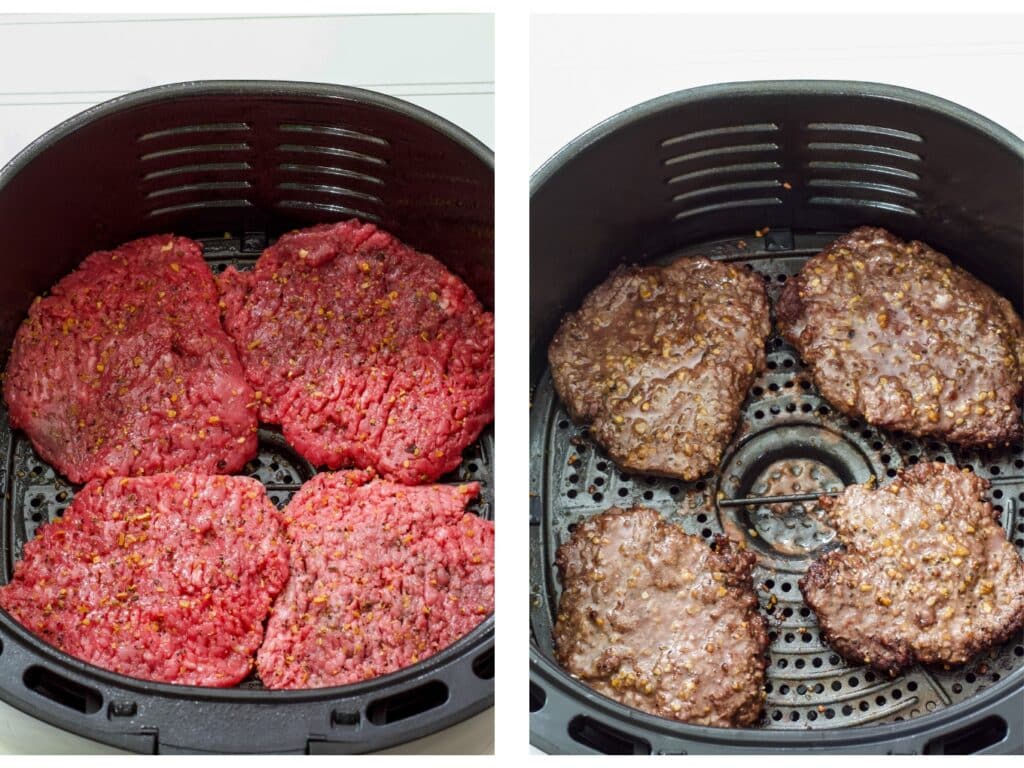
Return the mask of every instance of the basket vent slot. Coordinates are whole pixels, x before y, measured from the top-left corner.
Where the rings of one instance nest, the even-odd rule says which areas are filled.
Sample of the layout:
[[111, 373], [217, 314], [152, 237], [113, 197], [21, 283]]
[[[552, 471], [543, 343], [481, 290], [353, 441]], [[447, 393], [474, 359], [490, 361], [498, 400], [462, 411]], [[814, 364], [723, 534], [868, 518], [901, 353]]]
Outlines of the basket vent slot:
[[546, 704], [547, 697], [545, 691], [538, 685], [532, 681], [530, 683], [530, 712], [533, 713], [540, 711]]
[[292, 133], [333, 136], [338, 137], [363, 141], [381, 146], [389, 146], [390, 142], [385, 139], [360, 132], [351, 129], [328, 125], [280, 124], [279, 130], [286, 133]]
[[876, 164], [853, 162], [827, 161], [809, 161], [808, 168], [812, 170], [820, 170], [834, 172], [845, 172], [871, 175], [894, 176], [907, 180], [916, 181], [920, 179], [919, 175], [912, 171], [896, 167]]
[[778, 124], [770, 123], [758, 123], [707, 129], [697, 131], [668, 138], [661, 142], [661, 147], [667, 147], [686, 142], [718, 137], [723, 136], [733, 136], [737, 134], [751, 133], [774, 132], [779, 130]]
[[774, 171], [782, 167], [779, 162], [773, 161], [764, 161], [766, 162], [746, 163], [710, 167], [674, 176], [668, 179], [667, 184], [677, 184], [696, 179], [707, 177], [727, 177], [737, 174], [765, 171]]
[[674, 220], [680, 220], [694, 216], [708, 214], [736, 208], [768, 206], [780, 205], [784, 202], [778, 197], [767, 197], [765, 198], [754, 198], [728, 201], [689, 209], [678, 212], [673, 216]]
[[143, 142], [158, 139], [198, 133], [221, 132], [246, 132], [251, 131], [251, 126], [243, 122], [200, 124], [183, 126], [146, 133], [138, 137], [137, 142]]
[[926, 744], [923, 754], [974, 754], [992, 746], [1004, 740], [1008, 732], [1007, 722], [994, 714], [981, 721], [933, 739]]
[[480, 655], [473, 661], [472, 668], [475, 675], [481, 679], [490, 680], [494, 678], [495, 672], [495, 661], [493, 647]]
[[812, 151], [857, 153], [858, 154], [875, 154], [897, 158], [912, 162], [921, 162], [921, 156], [913, 152], [882, 145], [845, 142], [810, 142], [807, 146]]
[[308, 174], [319, 174], [342, 177], [382, 186], [385, 182], [379, 177], [335, 166], [301, 164], [293, 163], [282, 163], [278, 165], [278, 170], [289, 173]]
[[217, 154], [228, 152], [236, 152], [249, 151], [252, 147], [246, 142], [235, 142], [233, 143], [218, 143], [190, 145], [165, 149], [143, 154], [140, 158], [143, 162], [181, 155], [206, 153]]
[[191, 184], [187, 184], [154, 190], [146, 194], [147, 199], [156, 198], [165, 196], [197, 192], [247, 189], [251, 188], [251, 184], [247, 181], [218, 181], [214, 182], [203, 182]]
[[703, 159], [738, 154], [751, 154], [779, 151], [779, 144], [770, 143], [761, 143], [725, 146], [709, 148], [667, 158], [663, 163], [667, 166], [671, 166]]
[[568, 726], [568, 733], [573, 740], [587, 747], [604, 754], [645, 755], [651, 754], [651, 746], [645, 739], [623, 732], [588, 716], [578, 715], [571, 720]]
[[445, 704], [449, 698], [449, 690], [443, 682], [435, 680], [410, 690], [374, 701], [367, 707], [367, 720], [376, 725], [384, 725], [404, 720], [422, 714]]
[[870, 194], [877, 193], [915, 199], [919, 197], [915, 191], [907, 188], [894, 185], [852, 180], [832, 179], [813, 179], [808, 182], [809, 187], [844, 189]]
[[807, 130], [836, 132], [872, 135], [918, 143], [925, 141], [920, 135], [912, 132], [881, 126], [847, 123], [814, 122], [806, 125]]
[[313, 184], [293, 182], [282, 182], [277, 185], [278, 189], [354, 198], [380, 205], [382, 199], [377, 196], [356, 190], [338, 186], [322, 184]]
[[812, 196], [807, 203], [814, 205], [827, 205], [845, 207], [857, 207], [870, 208], [885, 212], [901, 214], [915, 217], [919, 215], [917, 211], [906, 206], [894, 203], [875, 200], [840, 197]]
[[339, 147], [318, 145], [307, 145], [288, 143], [279, 145], [277, 149], [282, 152], [324, 155], [332, 157], [338, 157], [379, 166], [386, 166], [388, 161], [376, 156]]
[[252, 202], [246, 199], [227, 199], [221, 200], [215, 199], [211, 199], [158, 208], [147, 213], [147, 217], [151, 217], [190, 210], [195, 210], [211, 208], [248, 208], [253, 206]]
[[695, 189], [675, 195], [672, 200], [677, 202], [703, 196], [755, 189], [767, 189], [782, 188], [782, 183], [776, 179], [769, 180], [745, 181]]
[[232, 171], [246, 171], [251, 170], [251, 165], [246, 162], [226, 162], [224, 163], [205, 163], [176, 166], [146, 173], [142, 179], [146, 181], [176, 175], [218, 173]]
[[31, 666], [24, 672], [23, 681], [26, 687], [44, 697], [65, 707], [87, 714], [97, 713], [102, 707], [103, 701], [102, 695], [97, 691], [66, 678], [46, 668], [39, 666]]

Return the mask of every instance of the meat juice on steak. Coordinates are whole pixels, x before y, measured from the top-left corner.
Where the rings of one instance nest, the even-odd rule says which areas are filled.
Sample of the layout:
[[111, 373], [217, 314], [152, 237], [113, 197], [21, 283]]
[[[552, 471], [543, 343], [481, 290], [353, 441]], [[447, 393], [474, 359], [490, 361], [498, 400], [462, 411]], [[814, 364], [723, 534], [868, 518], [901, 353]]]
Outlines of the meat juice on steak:
[[1008, 300], [922, 242], [903, 242], [884, 229], [861, 227], [841, 237], [805, 264], [798, 275], [786, 283], [776, 309], [781, 332], [809, 366], [818, 389], [836, 407], [849, 416], [861, 415], [872, 425], [922, 436], [932, 436], [963, 445], [996, 446], [1019, 440], [1023, 433], [1020, 404], [1024, 381], [1024, 325]]
[[765, 365], [764, 343], [770, 332], [768, 303], [762, 277], [741, 267], [704, 258], [683, 258], [667, 266], [622, 267], [587, 296], [580, 310], [565, 316], [548, 350], [554, 386], [576, 422], [590, 422], [590, 434], [624, 470], [695, 480], [716, 468], [737, 423], [741, 406], [754, 379]]
[[799, 583], [806, 602], [816, 613], [826, 639], [840, 654], [856, 663], [865, 663], [891, 675], [914, 663], [954, 665], [965, 663], [978, 653], [1004, 641], [1024, 625], [1024, 564], [998, 522], [999, 515], [984, 498], [989, 483], [971, 472], [937, 462], [920, 463], [900, 472], [890, 484], [877, 490], [865, 485], [848, 486], [837, 498], [823, 497], [821, 501], [846, 550], [830, 552], [813, 564]]
[[696, 724], [731, 727], [749, 726], [759, 721], [764, 703], [765, 653], [769, 642], [766, 619], [760, 614], [751, 576], [756, 557], [725, 537], [718, 537], [710, 549], [701, 537], [686, 534], [680, 527], [667, 522], [653, 509], [611, 509], [580, 522], [569, 539], [558, 548], [556, 560], [563, 586], [554, 633], [556, 659], [568, 672], [607, 697], [652, 714]]

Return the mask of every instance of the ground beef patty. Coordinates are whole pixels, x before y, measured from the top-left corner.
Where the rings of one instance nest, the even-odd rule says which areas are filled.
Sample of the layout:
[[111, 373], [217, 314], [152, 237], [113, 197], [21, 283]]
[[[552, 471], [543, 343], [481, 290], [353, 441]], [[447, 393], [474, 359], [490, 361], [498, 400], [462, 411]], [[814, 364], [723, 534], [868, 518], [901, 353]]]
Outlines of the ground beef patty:
[[258, 655], [258, 670], [263, 683], [272, 689], [318, 688], [352, 683], [392, 672], [432, 656], [467, 633], [494, 610], [494, 524], [464, 511], [467, 503], [478, 494], [478, 484], [409, 487], [383, 481], [368, 481], [365, 472], [320, 473], [301, 488], [284, 511], [291, 548], [291, 577], [272, 609], [265, 642]]
[[178, 469], [227, 473], [237, 471], [256, 453], [256, 416], [252, 391], [245, 381], [235, 350], [219, 323], [216, 284], [196, 242], [164, 234], [136, 240], [111, 251], [92, 253], [75, 272], [62, 279], [46, 298], [37, 298], [17, 333], [8, 364], [4, 392], [12, 426], [25, 430], [39, 455], [75, 483], [103, 477], [149, 474]]
[[901, 472], [888, 486], [876, 490], [863, 485], [850, 486], [838, 497], [821, 499], [846, 551], [833, 551], [812, 565], [800, 583], [805, 600], [816, 613], [827, 640], [842, 656], [892, 674], [913, 663], [965, 664], [974, 654], [1004, 641], [1024, 625], [1024, 564], [1006, 537], [991, 504], [982, 499], [989, 483], [970, 472], [940, 463], [926, 463]]
[[372, 225], [351, 221], [288, 233], [260, 256], [253, 273], [228, 270], [221, 279], [226, 328], [234, 339], [249, 380], [257, 392], [262, 420], [281, 424], [285, 438], [310, 462], [332, 468], [351, 466], [373, 468], [386, 477], [410, 484], [431, 481], [459, 466], [462, 452], [493, 417], [493, 315], [484, 311], [470, 289], [432, 257], [417, 252]]
[[235, 685], [248, 675], [263, 635], [263, 623], [273, 599], [287, 581], [287, 547], [279, 514], [269, 501], [262, 485], [251, 478], [173, 473], [141, 478], [113, 478], [88, 483], [75, 497], [63, 517], [41, 527], [15, 567], [13, 580], [0, 590], [0, 605], [25, 627], [68, 654], [117, 673], [153, 681], [220, 687]]
[[799, 274], [787, 283], [776, 307], [780, 330], [810, 366], [817, 388], [838, 408], [848, 415], [861, 415], [873, 425], [970, 445], [1003, 444], [1022, 437], [1020, 401], [1024, 379], [1024, 326], [1008, 301], [922, 242], [903, 242], [884, 229], [861, 227], [840, 238], [806, 263]]
[[604, 695], [646, 712], [695, 724], [719, 726], [749, 726], [759, 721], [765, 697], [763, 687], [768, 639], [765, 618], [760, 615], [751, 577], [755, 555], [741, 550], [727, 537], [717, 537], [712, 551], [702, 539], [664, 521], [656, 511], [640, 507], [626, 511], [614, 507], [579, 524], [569, 541], [558, 548], [556, 561], [563, 585], [554, 635], [557, 661], [570, 673]]
[[683, 258], [668, 266], [622, 267], [588, 296], [579, 310], [565, 317], [548, 350], [554, 385], [574, 420], [591, 423], [590, 433], [619, 466], [627, 470], [694, 480], [715, 469], [736, 425], [740, 408], [757, 373], [765, 367], [764, 343], [770, 332], [769, 310], [762, 278], [742, 268], [704, 258]]

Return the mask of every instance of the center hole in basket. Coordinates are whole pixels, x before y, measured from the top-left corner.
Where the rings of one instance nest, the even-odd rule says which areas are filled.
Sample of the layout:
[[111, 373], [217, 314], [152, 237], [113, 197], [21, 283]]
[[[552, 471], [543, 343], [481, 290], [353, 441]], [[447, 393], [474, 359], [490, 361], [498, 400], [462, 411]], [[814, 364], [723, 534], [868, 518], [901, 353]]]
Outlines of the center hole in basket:
[[[837, 491], [849, 484], [866, 481], [872, 473], [869, 461], [860, 448], [841, 434], [825, 427], [809, 424], [782, 424], [755, 434], [735, 448], [724, 464], [719, 487], [721, 499], [785, 496]], [[818, 552], [835, 547], [835, 531], [830, 526], [817, 498], [798, 501], [753, 503], [746, 506], [720, 506], [720, 514], [724, 530], [736, 540], [745, 542], [761, 559], [790, 570], [802, 570]]]

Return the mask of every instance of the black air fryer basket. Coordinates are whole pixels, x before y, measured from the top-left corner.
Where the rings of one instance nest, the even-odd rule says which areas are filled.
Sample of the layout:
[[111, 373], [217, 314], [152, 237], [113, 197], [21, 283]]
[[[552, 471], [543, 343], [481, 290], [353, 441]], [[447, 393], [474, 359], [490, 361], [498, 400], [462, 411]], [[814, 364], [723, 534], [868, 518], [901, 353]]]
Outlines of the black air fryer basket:
[[[810, 516], [815, 501], [789, 504], [774, 515], [764, 505], [730, 506], [728, 500], [765, 494], [775, 474], [799, 463], [809, 490], [833, 489], [874, 476], [884, 483], [901, 468], [922, 461], [955, 462], [992, 481], [990, 498], [1011, 541], [1024, 552], [1024, 450], [1020, 444], [998, 451], [963, 450], [943, 443], [891, 433], [840, 415], [817, 393], [798, 354], [775, 334], [767, 343], [767, 366], [744, 402], [739, 426], [717, 472], [696, 483], [622, 473], [569, 417], [553, 390], [545, 352], [560, 319], [621, 263], [641, 263], [699, 254], [743, 264], [764, 276], [773, 302], [786, 279], [835, 236], [860, 225], [875, 225], [931, 244], [1024, 309], [1024, 141], [991, 122], [949, 101], [902, 88], [858, 82], [794, 81], [725, 84], [676, 93], [633, 107], [585, 133], [555, 155], [534, 177], [531, 206], [531, 739], [544, 751], [642, 753], [808, 751], [915, 753], [1021, 752], [1024, 748], [1024, 638], [1020, 635], [958, 669], [913, 668], [893, 679], [844, 661], [821, 639], [814, 615], [803, 602], [797, 583], [810, 562], [834, 544]], [[765, 718], [756, 728], [724, 729], [687, 725], [641, 713], [599, 695], [560, 669], [552, 656], [552, 626], [559, 593], [553, 554], [576, 522], [611, 506], [651, 506], [691, 533], [709, 538], [727, 528], [739, 531], [759, 560], [753, 578], [771, 627]]]
[[[436, 256], [471, 286], [489, 310], [493, 304], [493, 155], [482, 144], [438, 116], [403, 101], [362, 90], [331, 85], [276, 82], [197, 82], [158, 87], [120, 97], [79, 114], [38, 139], [0, 172], [0, 238], [4, 242], [0, 291], [0, 342], [5, 353], [33, 298], [48, 289], [93, 250], [113, 247], [141, 235], [171, 232], [199, 239], [215, 273], [234, 263], [244, 269], [280, 234], [293, 228], [354, 217], [376, 223], [415, 248]], [[0, 610], [0, 698], [32, 716], [98, 741], [141, 752], [350, 752], [376, 750], [442, 730], [490, 706], [493, 701], [493, 616], [439, 654], [398, 672], [351, 686], [295, 692], [267, 691], [255, 679], [228, 690], [156, 684], [113, 674], [75, 660], [37, 639]], [[0, 413], [0, 583], [7, 583], [23, 547], [40, 525], [62, 514], [76, 490], [37, 457], [23, 434], [10, 432], [5, 412]], [[266, 483], [271, 498], [279, 507], [317, 470], [287, 447], [278, 431], [261, 429], [259, 456], [244, 470]], [[493, 433], [489, 427], [447, 481], [480, 480], [483, 491], [475, 512], [492, 519]]]

